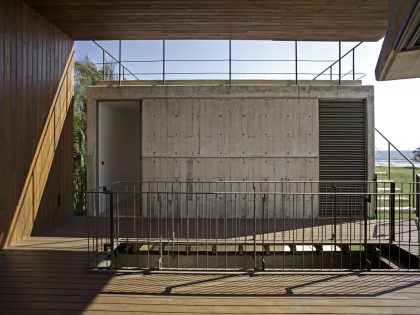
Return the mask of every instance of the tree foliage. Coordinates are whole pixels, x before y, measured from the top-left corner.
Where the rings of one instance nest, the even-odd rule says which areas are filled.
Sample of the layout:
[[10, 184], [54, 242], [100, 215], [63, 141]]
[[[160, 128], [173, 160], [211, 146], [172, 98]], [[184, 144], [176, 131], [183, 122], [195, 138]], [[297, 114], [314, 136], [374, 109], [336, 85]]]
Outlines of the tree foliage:
[[87, 95], [86, 91], [88, 86], [94, 85], [101, 80], [101, 70], [96, 67], [92, 60], [86, 55], [83, 59], [75, 62], [75, 108], [81, 111], [86, 112], [87, 99]]
[[413, 156], [413, 160], [417, 162], [420, 162], [420, 147], [417, 147], [413, 152], [412, 150]]
[[87, 145], [86, 132], [86, 113], [75, 108], [74, 114], [73, 137], [73, 185], [74, 192], [73, 199], [73, 204], [76, 215], [82, 215], [86, 213], [87, 203], [85, 192], [87, 187], [87, 178], [86, 149]]
[[73, 201], [74, 210], [76, 215], [85, 215], [87, 208], [86, 190], [87, 188], [87, 165], [86, 161], [87, 151], [87, 138], [86, 134], [87, 130], [87, 87], [96, 84], [101, 78], [102, 74], [102, 70], [97, 68], [95, 64], [91, 61], [87, 55], [83, 59], [75, 62], [75, 91], [74, 95], [75, 99], [74, 106], [73, 143], [73, 186], [74, 190]]

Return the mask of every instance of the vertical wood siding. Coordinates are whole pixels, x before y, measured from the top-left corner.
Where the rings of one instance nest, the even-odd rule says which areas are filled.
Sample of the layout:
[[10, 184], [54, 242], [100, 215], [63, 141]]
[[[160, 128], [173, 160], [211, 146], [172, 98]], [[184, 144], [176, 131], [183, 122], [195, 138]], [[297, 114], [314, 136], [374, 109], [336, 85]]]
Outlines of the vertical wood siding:
[[[42, 133], [45, 125], [64, 70], [72, 49], [73, 42], [69, 37], [40, 15], [20, 0], [14, 1], [0, 0], [0, 248], [4, 246], [14, 214], [27, 178]], [[62, 197], [61, 208], [70, 213], [71, 209], [71, 189], [67, 189], [72, 179], [72, 166], [71, 161], [67, 156], [72, 154], [70, 142], [67, 138], [72, 136], [70, 128], [64, 128], [67, 140], [54, 151], [49, 154], [56, 157], [53, 165], [60, 164], [66, 167], [52, 167], [53, 172], [49, 174], [50, 185], [66, 189], [61, 192]], [[15, 241], [29, 235], [35, 218], [35, 213], [31, 212], [26, 218], [21, 217], [17, 223], [16, 230], [9, 241]], [[40, 202], [34, 199], [42, 197], [43, 187], [39, 186], [40, 190], [33, 194], [26, 202], [33, 204]], [[51, 209], [52, 205], [45, 204], [39, 215], [46, 213], [55, 214], [56, 209]], [[57, 191], [50, 190], [51, 195], [44, 195], [44, 199], [57, 200]], [[63, 165], [64, 161], [70, 165]], [[47, 172], [42, 175], [49, 176]]]

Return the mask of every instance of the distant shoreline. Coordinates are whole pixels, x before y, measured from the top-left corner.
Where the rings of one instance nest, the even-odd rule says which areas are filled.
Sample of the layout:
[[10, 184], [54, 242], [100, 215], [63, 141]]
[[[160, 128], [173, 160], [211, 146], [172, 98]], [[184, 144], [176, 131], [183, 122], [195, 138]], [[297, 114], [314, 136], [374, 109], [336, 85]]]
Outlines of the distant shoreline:
[[[412, 165], [406, 161], [403, 160], [399, 161], [391, 160], [391, 161], [390, 165], [394, 167], [412, 167]], [[375, 160], [375, 166], [381, 166], [385, 167], [388, 166], [388, 160]], [[416, 168], [420, 168], [420, 162], [417, 162], [411, 161], [414, 165]]]
[[420, 168], [420, 162], [416, 162], [412, 160], [413, 156], [413, 154], [411, 150], [403, 150], [399, 151], [405, 156], [402, 156], [398, 151], [392, 150], [388, 153], [388, 151], [386, 150], [376, 150], [375, 153], [375, 166], [387, 166], [388, 164], [388, 157], [390, 158], [391, 162], [391, 166], [400, 167], [411, 167], [411, 164], [404, 158], [406, 158], [412, 162], [417, 168]]

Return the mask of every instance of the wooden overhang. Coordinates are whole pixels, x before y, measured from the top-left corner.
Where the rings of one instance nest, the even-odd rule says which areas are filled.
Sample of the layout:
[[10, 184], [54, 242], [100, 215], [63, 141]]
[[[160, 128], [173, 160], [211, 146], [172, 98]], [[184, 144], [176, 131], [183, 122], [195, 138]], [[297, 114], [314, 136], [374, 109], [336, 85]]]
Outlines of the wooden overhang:
[[389, 5], [389, 17], [387, 34], [384, 40], [382, 48], [375, 71], [377, 80], [391, 80], [413, 78], [420, 77], [420, 0], [410, 0], [398, 1], [390, 0]]
[[74, 0], [24, 0], [28, 4], [75, 40], [138, 39], [215, 39], [260, 40], [361, 41], [377, 41], [386, 34], [388, 3], [384, 0], [185, 0]]

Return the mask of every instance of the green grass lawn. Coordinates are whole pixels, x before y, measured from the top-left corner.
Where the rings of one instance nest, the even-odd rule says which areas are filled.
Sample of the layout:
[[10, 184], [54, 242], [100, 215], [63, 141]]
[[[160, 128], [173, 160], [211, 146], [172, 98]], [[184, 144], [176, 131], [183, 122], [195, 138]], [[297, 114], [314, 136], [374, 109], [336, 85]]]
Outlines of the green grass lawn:
[[[408, 183], [412, 183], [413, 181], [413, 177], [412, 168], [406, 167], [391, 167], [391, 180], [393, 180], [397, 182]], [[375, 168], [375, 172], [378, 173], [386, 173], [384, 174], [377, 175], [379, 180], [384, 179], [388, 179], [388, 167], [386, 166], [376, 166]], [[417, 168], [415, 173], [418, 174], [420, 173], [420, 169], [418, 168]]]
[[[400, 220], [409, 219], [414, 219], [416, 218], [416, 214], [414, 213], [402, 213], [400, 214], [396, 213], [395, 215], [395, 219], [397, 220], [402, 219]], [[377, 215], [377, 219], [389, 219], [389, 212], [382, 212], [382, 211]], [[397, 210], [396, 211], [397, 213]]]
[[[415, 207], [415, 200], [413, 200], [414, 196], [409, 196], [408, 194], [412, 193], [414, 189], [413, 180], [413, 175], [412, 168], [408, 167], [391, 167], [390, 178], [396, 182], [397, 194], [401, 193], [400, 197], [408, 198], [412, 198], [411, 208]], [[399, 194], [396, 197], [396, 219], [408, 219], [411, 215], [411, 219], [416, 216], [414, 214], [402, 213], [400, 217], [398, 214], [398, 208], [403, 207], [409, 207], [409, 200], [400, 201], [398, 200]], [[375, 171], [378, 175], [378, 180], [388, 180], [388, 166], [375, 166]], [[387, 199], [390, 196], [385, 191], [384, 196], [385, 200], [378, 201], [378, 207], [384, 207], [382, 206], [388, 207], [389, 203]], [[386, 213], [381, 213], [377, 216], [380, 218], [388, 218], [390, 214]], [[378, 183], [378, 187], [390, 187], [390, 184], [384, 184]], [[416, 168], [415, 174], [420, 174], [420, 169]]]

